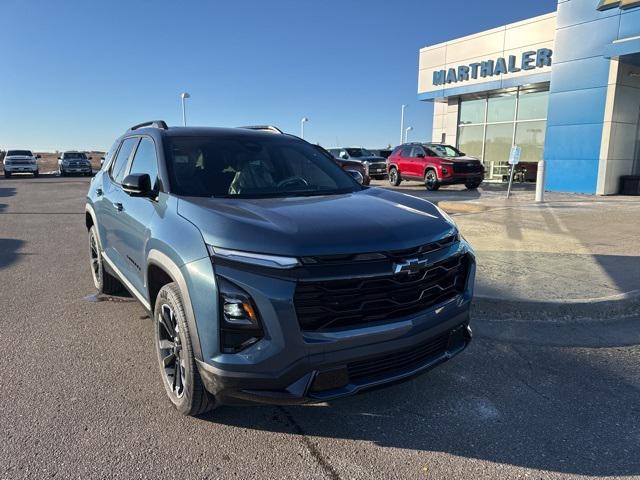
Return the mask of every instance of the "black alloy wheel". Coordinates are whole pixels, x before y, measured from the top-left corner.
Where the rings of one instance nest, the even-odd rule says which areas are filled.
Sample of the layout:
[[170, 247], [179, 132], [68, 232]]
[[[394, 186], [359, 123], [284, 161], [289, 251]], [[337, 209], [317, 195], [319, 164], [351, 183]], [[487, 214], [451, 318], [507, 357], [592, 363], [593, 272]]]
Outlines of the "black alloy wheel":
[[425, 175], [425, 178], [424, 182], [427, 190], [431, 191], [435, 191], [439, 189], [440, 185], [440, 184], [438, 180], [436, 172], [433, 170], [428, 170]]
[[186, 384], [185, 371], [185, 365], [183, 357], [179, 326], [175, 316], [174, 311], [170, 305], [166, 304], [162, 304], [158, 316], [157, 323], [158, 333], [157, 337], [158, 345], [163, 372], [163, 377], [169, 389], [176, 399], [180, 399], [184, 394]]

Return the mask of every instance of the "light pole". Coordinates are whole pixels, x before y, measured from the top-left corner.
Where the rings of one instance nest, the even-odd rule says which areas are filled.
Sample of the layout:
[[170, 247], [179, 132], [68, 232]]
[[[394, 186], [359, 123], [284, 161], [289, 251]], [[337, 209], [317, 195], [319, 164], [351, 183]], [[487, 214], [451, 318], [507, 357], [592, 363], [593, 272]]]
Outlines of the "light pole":
[[400, 141], [401, 145], [403, 143], [404, 127], [404, 122], [405, 110], [407, 106], [408, 105], [402, 104], [401, 111], [401, 117], [400, 136]]
[[413, 127], [410, 126], [405, 129], [405, 136], [404, 143], [407, 143], [408, 139], [408, 133], [413, 130]]
[[180, 94], [181, 99], [182, 111], [183, 121], [183, 125], [186, 126], [186, 114], [185, 103], [185, 99], [190, 98], [190, 94], [186, 92], [184, 92]]
[[301, 123], [301, 138], [304, 139], [304, 124], [310, 120], [306, 117], [303, 117], [301, 120], [300, 125]]

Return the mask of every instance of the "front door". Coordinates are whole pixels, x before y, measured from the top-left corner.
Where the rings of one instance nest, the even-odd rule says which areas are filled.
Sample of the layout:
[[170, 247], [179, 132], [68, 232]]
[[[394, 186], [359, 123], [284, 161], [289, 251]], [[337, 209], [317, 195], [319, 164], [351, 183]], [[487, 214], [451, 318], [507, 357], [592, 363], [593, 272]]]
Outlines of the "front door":
[[[116, 244], [126, 265], [128, 279], [138, 291], [144, 294], [146, 290], [144, 282], [146, 261], [148, 252], [148, 240], [150, 236], [150, 228], [155, 217], [158, 204], [155, 198], [137, 197], [130, 196], [123, 192], [124, 198], [122, 203], [123, 207], [120, 216], [122, 227], [118, 230]], [[143, 136], [140, 140], [131, 162], [127, 174], [149, 174], [154, 191], [157, 191], [157, 178], [158, 174], [156, 145], [150, 137]]]

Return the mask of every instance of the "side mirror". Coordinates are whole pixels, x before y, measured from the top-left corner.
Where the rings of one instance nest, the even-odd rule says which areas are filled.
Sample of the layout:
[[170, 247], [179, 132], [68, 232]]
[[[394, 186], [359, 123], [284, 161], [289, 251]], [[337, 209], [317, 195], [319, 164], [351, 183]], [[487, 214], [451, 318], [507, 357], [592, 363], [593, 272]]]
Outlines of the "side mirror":
[[86, 158], [88, 159], [86, 160], [91, 160], [94, 158], [90, 156]]
[[361, 173], [355, 170], [345, 170], [361, 185], [362, 185], [364, 181], [364, 179]]
[[349, 159], [349, 157], [347, 153], [342, 153], [341, 155], [340, 153], [340, 158], [345, 159]]
[[122, 187], [127, 194], [133, 197], [151, 197], [153, 192], [152, 191], [150, 176], [147, 174], [130, 174], [123, 180]]
[[37, 154], [35, 158], [38, 159], [42, 158], [41, 157], [41, 155]]

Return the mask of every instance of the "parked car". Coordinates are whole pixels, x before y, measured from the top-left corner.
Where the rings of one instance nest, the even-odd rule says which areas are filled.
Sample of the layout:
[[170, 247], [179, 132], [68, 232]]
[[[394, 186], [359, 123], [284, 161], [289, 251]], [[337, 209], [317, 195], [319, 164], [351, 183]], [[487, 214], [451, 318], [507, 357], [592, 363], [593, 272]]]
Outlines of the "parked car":
[[[430, 202], [389, 190], [364, 188], [317, 148], [294, 136], [244, 129], [169, 127], [162, 120], [135, 125], [116, 141], [105, 159], [105, 165], [91, 181], [87, 196], [85, 221], [89, 236], [91, 273], [98, 293], [113, 294], [126, 287], [152, 317], [156, 360], [168, 398], [181, 413], [194, 415], [221, 404], [290, 404], [327, 401], [402, 380], [432, 368], [461, 352], [470, 341], [469, 312], [476, 268], [474, 253], [449, 216]], [[123, 340], [116, 332], [110, 342]]]
[[3, 162], [4, 175], [6, 179], [10, 177], [15, 173], [31, 173], [36, 178], [39, 174], [39, 169], [37, 159], [41, 158], [40, 155], [35, 155], [29, 150], [8, 150], [5, 155]]
[[92, 175], [91, 157], [87, 157], [86, 153], [75, 151], [66, 151], [61, 154], [58, 160], [59, 175], [64, 176], [75, 173], [79, 174], [88, 175]]
[[375, 155], [368, 150], [361, 147], [351, 147], [347, 148], [333, 148], [328, 151], [335, 157], [341, 160], [350, 160], [360, 162], [365, 166], [368, 176], [373, 179], [382, 179], [386, 178], [386, 163], [385, 158]]
[[476, 189], [482, 183], [484, 176], [484, 167], [478, 159], [467, 156], [456, 148], [446, 144], [430, 143], [407, 143], [395, 148], [387, 161], [387, 167], [389, 178], [389, 183], [394, 186], [398, 185], [404, 180], [415, 180], [423, 182], [428, 190], [434, 191], [439, 189], [441, 185], [464, 184], [467, 189]]
[[318, 145], [313, 146], [319, 150], [337, 164], [344, 170], [348, 172], [356, 172], [361, 176], [355, 178], [363, 185], [368, 186], [370, 183], [370, 178], [368, 174], [365, 166], [360, 162], [355, 161], [351, 160], [345, 160], [338, 158], [334, 157], [329, 151]]

